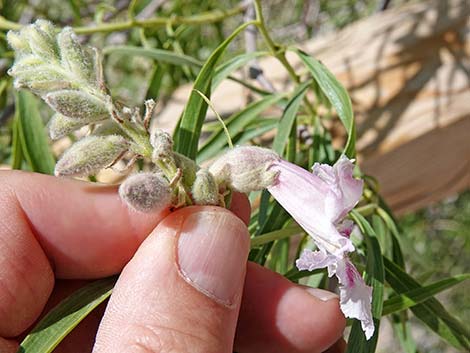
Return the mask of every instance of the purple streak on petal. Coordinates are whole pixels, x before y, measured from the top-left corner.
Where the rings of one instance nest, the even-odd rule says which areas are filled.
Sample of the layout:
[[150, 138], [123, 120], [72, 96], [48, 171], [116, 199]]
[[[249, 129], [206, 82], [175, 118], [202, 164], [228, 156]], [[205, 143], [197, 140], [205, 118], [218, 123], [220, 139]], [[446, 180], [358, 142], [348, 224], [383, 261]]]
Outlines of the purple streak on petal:
[[337, 229], [341, 235], [347, 238], [350, 238], [350, 236], [354, 228], [354, 222], [348, 219], [344, 220], [337, 226]]
[[279, 172], [278, 178], [276, 183], [267, 189], [273, 196], [307, 233], [311, 235], [317, 246], [322, 250], [327, 251], [337, 256], [342, 257], [344, 252], [349, 252], [354, 251], [354, 247], [349, 239], [342, 236], [336, 228], [335, 223], [336, 220], [331, 218], [326, 209], [330, 203], [335, 203], [337, 199], [331, 192], [331, 186], [319, 177], [291, 163], [282, 160], [273, 164], [271, 168]]
[[372, 292], [372, 288], [366, 285], [363, 279], [353, 264], [349, 261], [348, 257], [338, 261], [337, 264], [336, 275], [340, 284], [340, 305], [342, 310], [346, 317], [354, 318], [360, 320], [362, 328], [367, 339], [371, 338], [375, 329], [371, 310]]

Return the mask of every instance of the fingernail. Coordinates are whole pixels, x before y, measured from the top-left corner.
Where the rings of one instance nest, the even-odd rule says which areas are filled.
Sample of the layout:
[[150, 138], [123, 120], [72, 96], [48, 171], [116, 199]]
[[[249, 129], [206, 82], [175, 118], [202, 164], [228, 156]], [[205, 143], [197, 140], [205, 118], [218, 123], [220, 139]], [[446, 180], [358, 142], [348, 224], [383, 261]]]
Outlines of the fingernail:
[[230, 213], [218, 211], [204, 211], [191, 214], [185, 221], [179, 237], [177, 250], [179, 269], [185, 280], [198, 290], [212, 299], [226, 306], [230, 307], [237, 303], [243, 288], [249, 245], [249, 238], [246, 227], [243, 222]]
[[339, 299], [338, 295], [332, 292], [325, 290], [320, 289], [316, 288], [308, 287], [306, 288], [305, 288], [307, 292], [316, 298], [321, 300], [325, 302], [334, 299]]

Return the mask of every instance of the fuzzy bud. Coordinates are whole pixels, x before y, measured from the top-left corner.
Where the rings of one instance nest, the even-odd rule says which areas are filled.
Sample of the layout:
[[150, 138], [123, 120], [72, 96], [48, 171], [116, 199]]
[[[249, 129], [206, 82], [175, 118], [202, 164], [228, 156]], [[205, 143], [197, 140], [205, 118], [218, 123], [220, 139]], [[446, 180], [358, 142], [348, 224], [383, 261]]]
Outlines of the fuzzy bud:
[[70, 27], [66, 27], [58, 34], [57, 39], [61, 56], [62, 65], [67, 68], [77, 77], [85, 81], [94, 85], [96, 82], [93, 55], [92, 57], [91, 52], [84, 49], [78, 41], [74, 32]]
[[226, 185], [236, 191], [245, 193], [263, 189], [273, 184], [278, 173], [269, 169], [272, 163], [280, 159], [278, 155], [271, 150], [259, 147], [249, 146], [245, 146], [232, 149], [220, 157], [210, 166], [209, 170], [215, 178], [215, 181], [220, 185]]
[[39, 19], [35, 21], [34, 25], [36, 26], [49, 36], [49, 38], [53, 40], [55, 37], [55, 28], [53, 24], [50, 21], [42, 19]]
[[85, 123], [96, 122], [105, 119], [109, 116], [108, 108], [105, 102], [94, 96], [85, 92], [76, 90], [61, 90], [47, 94], [44, 99], [54, 110], [68, 117], [83, 121]]
[[35, 93], [39, 95], [42, 95], [53, 90], [58, 90], [70, 87], [70, 83], [66, 81], [63, 75], [50, 66], [44, 65], [28, 68], [27, 66], [19, 66], [15, 65], [8, 73], [15, 78], [14, 85], [17, 89], [26, 87], [30, 89]]
[[121, 136], [110, 135], [108, 136], [89, 136], [82, 139], [74, 144], [65, 152], [57, 163], [55, 169], [55, 176], [84, 176], [93, 174], [113, 163], [117, 159], [129, 148], [129, 142]]
[[24, 38], [25, 37], [21, 35], [21, 32], [9, 31], [7, 34], [7, 40], [10, 46], [10, 47], [14, 49], [17, 56], [22, 56], [26, 55], [31, 54], [31, 49], [29, 45], [28, 40]]
[[188, 187], [192, 186], [195, 180], [197, 170], [199, 169], [196, 163], [192, 160], [181, 154], [174, 152], [173, 154], [173, 158], [175, 162], [177, 167], [182, 170], [183, 174], [182, 180], [184, 185]]
[[128, 177], [120, 187], [119, 190], [120, 197], [132, 208], [138, 211], [147, 212], [157, 212], [171, 206], [172, 192], [168, 182], [162, 174], [154, 173], [140, 173]]
[[157, 128], [152, 134], [150, 138], [150, 143], [153, 148], [152, 159], [155, 160], [171, 157], [173, 153], [173, 141], [171, 135], [163, 130]]
[[57, 113], [52, 116], [47, 126], [49, 133], [49, 135], [52, 140], [56, 140], [69, 134], [85, 125], [84, 123], [79, 120], [69, 118], [61, 114]]
[[200, 169], [196, 174], [196, 178], [192, 187], [192, 197], [196, 204], [197, 205], [219, 205], [219, 198], [218, 187], [212, 175], [208, 170], [204, 169]]
[[58, 61], [59, 58], [57, 45], [54, 39], [54, 33], [49, 33], [44, 30], [46, 26], [41, 26], [34, 24], [26, 27], [22, 29], [21, 33], [23, 37], [27, 38], [31, 49], [32, 53], [46, 61]]

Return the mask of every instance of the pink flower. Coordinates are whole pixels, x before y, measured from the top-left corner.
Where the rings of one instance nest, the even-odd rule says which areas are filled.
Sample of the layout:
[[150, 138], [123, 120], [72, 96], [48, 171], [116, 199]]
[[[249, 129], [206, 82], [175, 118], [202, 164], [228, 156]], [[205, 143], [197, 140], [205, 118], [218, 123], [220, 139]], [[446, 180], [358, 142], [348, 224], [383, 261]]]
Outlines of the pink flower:
[[368, 340], [373, 335], [374, 327], [371, 311], [372, 288], [366, 285], [363, 279], [346, 254], [355, 250], [349, 238], [352, 228], [352, 221], [342, 219], [356, 206], [362, 194], [363, 182], [353, 177], [353, 164], [346, 156], [342, 156], [333, 166], [318, 163], [313, 166], [313, 174], [285, 160], [277, 160], [272, 163], [269, 169], [278, 173], [275, 183], [267, 188], [273, 196], [312, 238], [318, 248], [318, 251], [304, 250], [301, 256], [296, 263], [300, 270], [312, 270], [327, 267], [329, 277], [336, 275], [340, 285], [340, 302], [341, 308], [346, 317], [355, 318], [361, 321], [361, 326]]

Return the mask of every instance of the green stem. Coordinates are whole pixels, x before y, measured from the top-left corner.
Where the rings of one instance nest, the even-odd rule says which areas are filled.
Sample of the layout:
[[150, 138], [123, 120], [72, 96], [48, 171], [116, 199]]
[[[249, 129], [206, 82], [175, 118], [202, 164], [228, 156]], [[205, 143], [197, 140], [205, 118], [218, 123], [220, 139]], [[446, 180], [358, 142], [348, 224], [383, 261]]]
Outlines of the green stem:
[[[102, 23], [95, 26], [79, 27], [73, 28], [75, 33], [85, 35], [87, 34], [112, 32], [128, 30], [136, 27], [145, 28], [152, 28], [163, 27], [170, 23], [174, 25], [179, 25], [183, 24], [190, 25], [203, 25], [211, 23], [219, 22], [227, 18], [235, 16], [241, 13], [245, 10], [245, 6], [241, 5], [228, 10], [216, 10], [186, 17], [181, 16], [163, 17], [158, 17], [142, 20], [132, 18], [126, 21], [109, 23]], [[18, 30], [22, 28], [22, 25], [8, 20], [0, 16], [0, 30]]]
[[[255, 0], [254, 4], [255, 8], [256, 16], [256, 24], [270, 51], [273, 56], [277, 58], [284, 67], [293, 81], [297, 84], [300, 83], [300, 77], [296, 73], [294, 69], [287, 59], [285, 55], [285, 49], [280, 46], [273, 41], [267, 29], [262, 11], [261, 0]], [[315, 110], [313, 106], [305, 96], [303, 100], [305, 104], [307, 109], [312, 117], [316, 116]]]
[[286, 238], [299, 233], [303, 231], [300, 227], [296, 225], [297, 226], [290, 227], [275, 231], [263, 234], [252, 238], [250, 243], [251, 248], [257, 247], [271, 242], [277, 240]]

